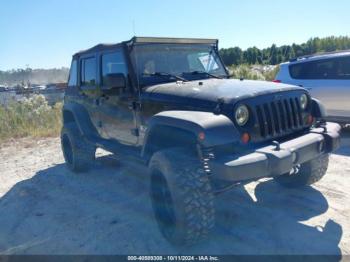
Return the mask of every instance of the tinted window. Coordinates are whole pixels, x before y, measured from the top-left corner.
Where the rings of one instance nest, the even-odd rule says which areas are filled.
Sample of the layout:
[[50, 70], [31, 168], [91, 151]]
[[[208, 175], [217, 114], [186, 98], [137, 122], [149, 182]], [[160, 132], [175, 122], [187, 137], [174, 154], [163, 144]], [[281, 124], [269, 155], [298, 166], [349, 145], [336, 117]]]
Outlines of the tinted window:
[[338, 64], [337, 75], [339, 79], [350, 79], [350, 55], [349, 57], [345, 57], [338, 60]]
[[77, 85], [77, 61], [75, 60], [73, 60], [71, 65], [69, 77], [68, 86], [73, 86]]
[[344, 57], [329, 59], [324, 59], [316, 61], [309, 62], [290, 65], [289, 69], [291, 77], [297, 79], [350, 79], [350, 56], [348, 57]]
[[82, 79], [81, 84], [87, 86], [94, 86], [96, 83], [96, 67], [95, 58], [88, 58], [82, 60], [82, 75], [81, 73]]
[[126, 77], [127, 73], [127, 69], [122, 52], [112, 52], [114, 53], [103, 54], [102, 57], [102, 83], [106, 82], [105, 81], [105, 78], [108, 74], [123, 73]]

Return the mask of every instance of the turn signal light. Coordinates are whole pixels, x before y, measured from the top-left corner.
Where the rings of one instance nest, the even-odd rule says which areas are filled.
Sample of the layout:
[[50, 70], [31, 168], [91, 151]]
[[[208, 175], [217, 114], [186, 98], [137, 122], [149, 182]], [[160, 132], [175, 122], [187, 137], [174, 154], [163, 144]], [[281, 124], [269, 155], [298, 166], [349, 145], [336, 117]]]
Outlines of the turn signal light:
[[307, 123], [310, 125], [313, 123], [314, 119], [312, 115], [309, 115], [307, 119]]
[[204, 140], [205, 139], [205, 135], [204, 132], [200, 132], [198, 135], [199, 140]]
[[243, 133], [243, 136], [242, 134], [241, 139], [242, 143], [247, 144], [250, 140], [250, 135], [247, 133]]

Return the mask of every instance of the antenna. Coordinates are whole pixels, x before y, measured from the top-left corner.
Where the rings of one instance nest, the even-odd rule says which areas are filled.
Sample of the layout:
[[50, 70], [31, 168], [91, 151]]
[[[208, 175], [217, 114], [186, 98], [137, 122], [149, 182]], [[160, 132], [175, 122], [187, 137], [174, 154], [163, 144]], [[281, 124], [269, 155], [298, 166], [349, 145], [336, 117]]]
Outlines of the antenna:
[[[136, 73], [137, 87], [139, 95], [139, 99], [141, 94], [140, 88], [139, 71], [139, 67], [137, 53], [135, 49], [135, 46], [134, 49], [135, 54], [134, 55], [136, 67], [135, 65], [136, 72], [134, 73]], [[134, 38], [136, 35], [136, 30], [135, 21], [133, 18], [132, 23]]]

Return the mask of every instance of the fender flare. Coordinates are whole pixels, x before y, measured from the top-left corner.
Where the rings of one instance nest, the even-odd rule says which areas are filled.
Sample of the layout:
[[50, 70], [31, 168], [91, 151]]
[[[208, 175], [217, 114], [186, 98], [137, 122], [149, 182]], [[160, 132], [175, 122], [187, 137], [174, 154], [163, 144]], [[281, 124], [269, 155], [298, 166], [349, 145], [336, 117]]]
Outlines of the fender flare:
[[72, 103], [65, 103], [62, 110], [63, 115], [63, 117], [65, 112], [67, 112], [72, 113], [75, 122], [78, 128], [82, 135], [88, 138], [90, 138], [94, 137], [97, 133], [97, 131], [95, 127], [92, 123], [90, 119], [90, 117], [87, 111], [82, 105], [75, 103], [70, 102]]
[[325, 107], [324, 106], [318, 99], [312, 98], [311, 105], [311, 110], [312, 116], [318, 119], [323, 119], [327, 116], [327, 112]]
[[[216, 115], [210, 112], [190, 111], [163, 111], [151, 117], [148, 123], [142, 150], [142, 156], [146, 155], [148, 150], [149, 144], [148, 142], [153, 130], [160, 126], [165, 126], [183, 130], [194, 134], [199, 144], [204, 147], [210, 147], [232, 143], [239, 141], [240, 135], [233, 123], [229, 118], [223, 115]], [[204, 133], [204, 139], [200, 139], [198, 136], [200, 133]]]

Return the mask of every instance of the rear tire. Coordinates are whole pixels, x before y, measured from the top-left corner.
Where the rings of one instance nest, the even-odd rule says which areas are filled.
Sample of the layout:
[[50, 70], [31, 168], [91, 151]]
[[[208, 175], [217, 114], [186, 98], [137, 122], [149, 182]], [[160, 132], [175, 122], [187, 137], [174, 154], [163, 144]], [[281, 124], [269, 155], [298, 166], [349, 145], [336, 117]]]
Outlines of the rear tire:
[[77, 127], [74, 123], [70, 123], [63, 126], [61, 133], [61, 145], [64, 158], [68, 168], [74, 172], [79, 172], [86, 171], [91, 163], [95, 158], [96, 148], [90, 144], [85, 141]]
[[298, 171], [291, 174], [285, 174], [280, 176], [274, 177], [274, 180], [283, 186], [290, 188], [299, 187], [303, 186], [310, 185], [320, 180], [326, 173], [328, 167], [329, 159], [329, 154], [325, 154], [318, 157], [303, 164], [301, 164]]
[[156, 152], [152, 157], [149, 165], [151, 176], [150, 192], [154, 214], [161, 232], [166, 239], [170, 242], [177, 245], [191, 245], [207, 237], [215, 222], [214, 197], [209, 179], [207, 175], [204, 171], [199, 160], [189, 154], [185, 149], [177, 148], [172, 148]]

